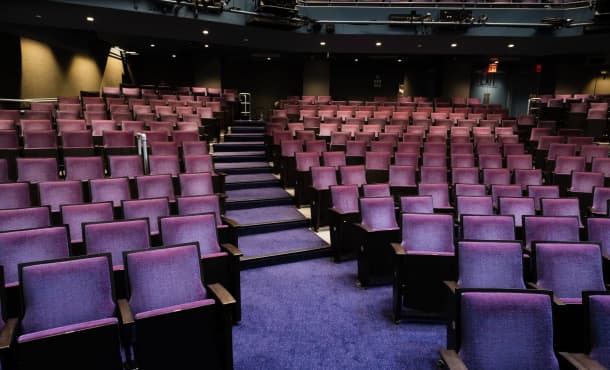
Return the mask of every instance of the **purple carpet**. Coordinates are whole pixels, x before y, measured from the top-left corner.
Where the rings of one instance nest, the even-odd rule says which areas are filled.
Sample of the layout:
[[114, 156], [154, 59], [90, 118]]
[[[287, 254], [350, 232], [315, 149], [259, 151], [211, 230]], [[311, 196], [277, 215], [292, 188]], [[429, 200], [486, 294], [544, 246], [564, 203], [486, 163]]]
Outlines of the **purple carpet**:
[[264, 369], [268, 370], [285, 369], [385, 369], [436, 370], [435, 363], [439, 357], [438, 350], [445, 347], [445, 327], [441, 325], [404, 323], [397, 325], [391, 320], [392, 292], [390, 287], [370, 287], [365, 290], [356, 287], [356, 261], [334, 264], [330, 259], [322, 258], [241, 271], [241, 282], [243, 317], [241, 323], [233, 328], [235, 369]]
[[236, 221], [240, 224], [254, 224], [276, 222], [282, 221], [301, 220], [306, 219], [293, 205], [283, 205], [281, 206], [262, 207], [247, 209], [233, 210], [229, 210], [226, 212], [226, 216]]
[[226, 175], [225, 180], [226, 185], [227, 184], [252, 182], [267, 181], [278, 180], [273, 174], [269, 173], [258, 173], [256, 174], [244, 174], [230, 175]]
[[313, 232], [306, 228], [295, 228], [286, 230], [258, 234], [250, 235], [244, 235], [239, 237], [239, 247], [246, 257], [260, 256], [269, 254], [327, 246], [327, 243]]
[[281, 187], [276, 186], [274, 187], [267, 187], [253, 188], [233, 190], [227, 190], [226, 193], [227, 197], [227, 201], [239, 201], [254, 200], [267, 199], [286, 198], [292, 196]]

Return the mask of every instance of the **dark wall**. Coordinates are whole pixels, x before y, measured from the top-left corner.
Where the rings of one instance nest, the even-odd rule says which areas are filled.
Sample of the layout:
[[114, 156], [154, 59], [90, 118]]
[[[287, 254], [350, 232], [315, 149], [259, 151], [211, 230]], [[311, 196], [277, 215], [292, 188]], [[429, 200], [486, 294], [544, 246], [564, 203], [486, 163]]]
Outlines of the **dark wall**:
[[[172, 58], [171, 54], [166, 53], [149, 53], [142, 55], [129, 57], [129, 63], [136, 84], [166, 84], [180, 86], [193, 86], [194, 76], [193, 72], [194, 68], [193, 64], [196, 58], [191, 54], [177, 54], [177, 58]], [[130, 81], [123, 81], [129, 84]]]
[[3, 54], [1, 59], [0, 57], [0, 70], [9, 72], [2, 75], [2, 83], [0, 83], [0, 97], [5, 98], [16, 99], [20, 98], [21, 74], [21, 56], [20, 39], [18, 35], [6, 33], [0, 33], [0, 44], [3, 45]]
[[405, 66], [396, 62], [396, 60], [391, 61], [360, 60], [356, 62], [352, 59], [335, 61], [331, 63], [330, 82], [330, 93], [332, 97], [346, 99], [355, 98], [371, 100], [376, 96], [382, 96], [393, 97], [397, 96], [399, 84], [403, 84]]
[[258, 118], [261, 112], [267, 117], [275, 102], [290, 95], [302, 95], [303, 85], [303, 60], [286, 60], [282, 58], [273, 58], [269, 61], [264, 58], [242, 58], [224, 57], [222, 64], [222, 86], [235, 88], [242, 92], [251, 93], [252, 110], [252, 118]]

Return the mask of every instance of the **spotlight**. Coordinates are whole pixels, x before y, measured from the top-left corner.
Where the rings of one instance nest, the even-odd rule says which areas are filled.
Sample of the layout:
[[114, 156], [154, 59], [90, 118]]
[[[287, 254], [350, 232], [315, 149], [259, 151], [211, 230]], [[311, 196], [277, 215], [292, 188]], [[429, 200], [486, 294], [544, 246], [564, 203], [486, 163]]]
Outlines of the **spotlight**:
[[88, 22], [94, 22], [95, 20], [95, 18], [91, 16], [87, 16], [86, 19]]

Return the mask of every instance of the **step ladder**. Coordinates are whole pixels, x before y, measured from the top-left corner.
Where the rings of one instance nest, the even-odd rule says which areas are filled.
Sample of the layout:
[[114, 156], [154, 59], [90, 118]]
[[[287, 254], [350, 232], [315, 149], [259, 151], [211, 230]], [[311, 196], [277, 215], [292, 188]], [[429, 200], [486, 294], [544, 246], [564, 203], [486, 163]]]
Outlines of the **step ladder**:
[[242, 92], [243, 93], [239, 93], [239, 100], [241, 109], [240, 110], [240, 116], [244, 119], [250, 120], [251, 118], [251, 95], [250, 93]]

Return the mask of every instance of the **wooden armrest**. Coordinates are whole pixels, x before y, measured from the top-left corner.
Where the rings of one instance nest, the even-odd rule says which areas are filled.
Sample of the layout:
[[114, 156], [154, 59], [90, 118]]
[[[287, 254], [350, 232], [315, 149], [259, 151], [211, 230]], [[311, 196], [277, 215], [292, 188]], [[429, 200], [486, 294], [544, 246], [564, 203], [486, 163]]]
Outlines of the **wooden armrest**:
[[215, 171], [216, 175], [221, 176], [226, 176], [226, 173], [221, 171]]
[[455, 293], [458, 287], [458, 285], [456, 281], [443, 281], [443, 282], [450, 290], [452, 294], [456, 294]]
[[365, 225], [361, 223], [354, 223], [355, 226], [361, 230], [367, 232], [372, 232], [374, 231], [370, 229]]
[[221, 216], [222, 221], [231, 227], [235, 227], [234, 228], [239, 226], [239, 223], [236, 221], [232, 219], [225, 216]]
[[225, 243], [221, 245], [222, 250], [223, 249], [231, 255], [235, 257], [239, 257], [243, 256], [243, 254], [240, 249], [239, 249], [235, 246], [233, 244], [227, 243]]
[[527, 287], [531, 289], [536, 289], [540, 290], [541, 288], [535, 283], [531, 282], [527, 282]]
[[222, 285], [218, 283], [207, 285], [210, 291], [214, 297], [220, 304], [224, 306], [237, 303], [235, 299]]
[[391, 245], [396, 256], [402, 256], [406, 255], [406, 254], [403, 247], [402, 247], [400, 243], [391, 243]]
[[445, 363], [450, 370], [467, 370], [467, 368], [463, 362], [459, 357], [455, 350], [441, 350], [440, 352], [441, 358]]
[[18, 323], [18, 318], [9, 318], [6, 322], [4, 327], [0, 332], [0, 350], [8, 349], [11, 345], [14, 338], [16, 327]]
[[582, 353], [577, 353], [559, 352], [559, 355], [566, 359], [569, 363], [577, 369], [582, 370], [602, 370], [606, 369], [605, 367], [595, 360], [591, 358], [586, 354]]
[[118, 299], [117, 302], [122, 323], [125, 325], [133, 324], [134, 322], [134, 317], [127, 299], [122, 298], [124, 299]]

